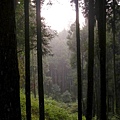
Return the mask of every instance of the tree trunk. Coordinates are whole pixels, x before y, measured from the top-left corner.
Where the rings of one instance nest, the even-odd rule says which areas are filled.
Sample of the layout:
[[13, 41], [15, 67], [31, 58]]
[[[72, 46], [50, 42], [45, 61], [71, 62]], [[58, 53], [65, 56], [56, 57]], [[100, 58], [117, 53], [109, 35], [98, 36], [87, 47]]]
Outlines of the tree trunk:
[[17, 62], [17, 47], [15, 31], [15, 16], [14, 5], [14, 1], [10, 0], [11, 1], [5, 0], [1, 0], [3, 1], [0, 1], [0, 39], [0, 120], [21, 120], [20, 100], [19, 81], [18, 60]]
[[100, 56], [100, 80], [101, 84], [100, 82], [101, 88], [100, 86], [101, 92], [100, 94], [101, 98], [101, 103], [100, 110], [101, 108], [100, 116], [100, 120], [105, 120], [107, 119], [106, 116], [107, 118], [106, 113], [106, 1], [104, 0], [98, 0], [98, 6], [99, 10], [98, 17], [98, 28], [99, 40]]
[[25, 87], [26, 101], [26, 118], [30, 120], [31, 120], [31, 103], [30, 88], [30, 49], [29, 40], [30, 42], [29, 37], [29, 0], [24, 0], [24, 5], [25, 19], [25, 79], [26, 83], [25, 81]]
[[88, 52], [88, 82], [87, 97], [87, 113], [86, 120], [92, 120], [92, 111], [93, 105], [92, 107], [93, 103], [93, 82], [94, 76], [93, 78], [94, 64], [94, 0], [91, 1], [91, 0], [89, 2], [89, 17], [88, 21], [89, 29], [89, 37]]
[[36, 15], [37, 19], [36, 17], [37, 21], [37, 56], [38, 70], [38, 88], [39, 102], [39, 120], [45, 120], [44, 109], [44, 94], [43, 79], [43, 71], [42, 56], [42, 39], [41, 24], [41, 0], [36, 0]]
[[79, 5], [77, 4], [79, 4], [78, 0], [76, 0], [76, 36], [77, 50], [77, 81], [78, 87], [77, 85], [78, 89], [77, 87], [78, 91], [78, 97], [77, 95], [78, 99], [78, 120], [82, 120], [82, 87], [81, 72], [81, 58], [80, 43], [80, 35], [79, 20]]
[[115, 51], [115, 35], [116, 31], [115, 22], [115, 0], [113, 0], [113, 26], [112, 30], [113, 34], [113, 63], [114, 69], [113, 67], [114, 78], [114, 82], [113, 80], [114, 86], [114, 104], [113, 102], [114, 108], [114, 114], [116, 114], [116, 110], [117, 106], [116, 101], [117, 96], [116, 91], [116, 68], [115, 70], [116, 66], [116, 62]]

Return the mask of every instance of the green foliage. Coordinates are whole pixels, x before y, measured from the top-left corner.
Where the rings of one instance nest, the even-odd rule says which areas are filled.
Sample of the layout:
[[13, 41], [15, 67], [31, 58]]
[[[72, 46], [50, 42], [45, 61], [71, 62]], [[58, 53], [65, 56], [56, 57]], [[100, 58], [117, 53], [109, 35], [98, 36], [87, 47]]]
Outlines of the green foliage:
[[[24, 87], [25, 71], [24, 63], [25, 63], [24, 59], [26, 58], [24, 58], [25, 52], [25, 22], [24, 5], [24, 0], [17, 0], [20, 2], [17, 5], [15, 13], [16, 21], [16, 29], [17, 45], [17, 50], [19, 62], [20, 79], [20, 84], [23, 89]], [[30, 46], [30, 50], [32, 50], [34, 54], [36, 54], [37, 41], [36, 32], [37, 34], [36, 23], [36, 11], [35, 6], [31, 4], [31, 2], [30, 1], [29, 10], [29, 30]], [[50, 41], [54, 38], [55, 35], [56, 37], [56, 31], [52, 30], [50, 27], [45, 24], [45, 20], [44, 18], [40, 18], [42, 19], [41, 22], [42, 26], [41, 24], [42, 40], [42, 51], [44, 56], [46, 55], [50, 55], [51, 53]], [[34, 58], [34, 64], [35, 62], [36, 60], [37, 62], [37, 59], [35, 60]], [[43, 66], [45, 68], [42, 68], [46, 70], [45, 66]], [[32, 84], [33, 82], [33, 78], [31, 83]], [[34, 56], [32, 55], [35, 59], [35, 55]], [[30, 54], [32, 54], [31, 51]], [[44, 4], [44, 1], [43, 2]]]
[[51, 94], [53, 95], [51, 95], [53, 99], [58, 100], [60, 99], [60, 93], [61, 89], [60, 88], [57, 84], [53, 84], [52, 87], [52, 93]]
[[91, 119], [93, 120], [97, 120], [97, 117], [96, 116]]
[[[87, 86], [86, 88], [87, 82], [86, 84], [87, 76], [86, 78], [87, 74], [87, 66], [88, 50], [88, 28], [87, 23], [80, 31], [80, 41], [81, 57], [81, 63], [82, 77], [82, 81], [83, 79], [82, 84], [83, 88], [82, 93], [83, 91], [83, 97], [86, 97], [87, 89], [86, 90]], [[74, 22], [73, 24], [71, 24], [70, 30], [68, 32], [67, 41], [68, 39], [67, 43], [68, 47], [71, 52], [70, 53], [71, 57], [70, 55], [70, 62], [71, 68], [72, 70], [70, 74], [71, 74], [72, 78], [74, 81], [74, 86], [76, 85], [77, 87], [77, 58], [76, 43], [76, 26]], [[76, 90], [72, 95], [78, 96], [76, 95], [75, 94]], [[74, 90], [75, 89], [71, 90], [74, 91]]]
[[[67, 38], [66, 40], [68, 33], [68, 31], [64, 29], [65, 30], [63, 30], [57, 34], [59, 35], [55, 37], [50, 43], [53, 54], [53, 56], [49, 56], [48, 58], [49, 62], [49, 70], [50, 70], [47, 75], [49, 75], [51, 78], [51, 84], [49, 84], [48, 87], [45, 86], [44, 88], [50, 88], [48, 92], [53, 94], [49, 94], [50, 97], [52, 95], [53, 98], [56, 97], [54, 93], [55, 93], [56, 90], [60, 88], [60, 96], [59, 100], [62, 100], [61, 93], [62, 95], [65, 91], [66, 90], [71, 91], [69, 92], [73, 91], [74, 87], [73, 77], [72, 77], [71, 73], [74, 73], [70, 70], [72, 70], [70, 64], [70, 52], [68, 48], [67, 42]], [[59, 88], [55, 85], [52, 85], [52, 84], [56, 84], [60, 87]], [[59, 95], [58, 93], [57, 95]]]
[[[24, 51], [25, 41], [25, 34], [24, 36], [25, 28], [24, 26], [25, 22], [24, 7], [24, 2], [23, 0], [19, 0], [19, 4], [17, 5], [16, 12], [16, 30], [17, 40], [18, 48], [18, 52], [20, 52]], [[51, 39], [55, 37], [53, 36], [56, 36], [56, 31], [52, 30], [50, 27], [45, 24], [45, 20], [44, 18], [40, 18], [42, 19], [41, 22], [42, 26], [41, 24], [42, 36], [42, 47], [43, 55], [50, 54], [51, 54], [51, 51], [49, 43]], [[36, 30], [36, 11], [35, 6], [30, 3], [29, 8], [29, 28], [30, 44], [30, 49], [34, 49], [36, 50], [37, 39], [36, 34], [37, 33]]]
[[[24, 88], [25, 80], [25, 68], [23, 67], [25, 67], [23, 62], [24, 60], [23, 54], [22, 56], [21, 54], [18, 58], [18, 64], [20, 77], [20, 87], [23, 88]], [[20, 58], [20, 56], [21, 56], [21, 57]]]
[[68, 120], [69, 119], [69, 115], [67, 111], [64, 109], [57, 106], [51, 104], [47, 104], [45, 107], [45, 115], [47, 120], [62, 120], [60, 119]]
[[21, 90], [20, 96], [21, 100], [20, 98], [21, 108], [22, 120], [25, 120], [26, 118], [26, 108], [25, 103], [26, 105], [25, 94], [24, 95], [23, 90]]
[[70, 113], [77, 113], [78, 111], [78, 106], [77, 102], [70, 104], [69, 107]]
[[118, 115], [114, 115], [116, 114], [109, 113], [108, 116], [108, 120], [120, 120], [120, 116]]
[[62, 97], [62, 101], [66, 103], [68, 103], [72, 101], [70, 92], [67, 90], [61, 95]]
[[[50, 99], [52, 98], [47, 99], [49, 98], [45, 99], [45, 120], [78, 120], [77, 117], [77, 113], [70, 113], [69, 110], [65, 109], [63, 106], [67, 107], [66, 106], [64, 103], [60, 103], [54, 100]], [[37, 99], [33, 98], [31, 98], [31, 108], [32, 118], [33, 120], [37, 120], [39, 119], [38, 106], [39, 106], [38, 103], [38, 97]], [[20, 93], [21, 97], [21, 104], [22, 120], [26, 120], [26, 114], [25, 99], [25, 95], [21, 89], [21, 95]], [[83, 120], [85, 120], [85, 119], [83, 116]]]

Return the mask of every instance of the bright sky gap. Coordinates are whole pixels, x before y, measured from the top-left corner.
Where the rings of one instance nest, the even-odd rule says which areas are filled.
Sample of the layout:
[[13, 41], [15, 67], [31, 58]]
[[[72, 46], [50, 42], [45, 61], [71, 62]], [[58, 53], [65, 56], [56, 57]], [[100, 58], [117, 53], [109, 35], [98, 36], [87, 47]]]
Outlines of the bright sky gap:
[[[58, 31], [59, 32], [63, 30], [64, 29], [68, 30], [70, 26], [74, 21], [75, 23], [75, 17], [76, 19], [75, 15], [76, 15], [74, 6], [71, 6], [70, 1], [71, 0], [64, 0], [54, 1], [53, 5], [49, 6], [51, 5], [47, 5], [45, 4], [49, 1], [47, 0], [45, 2], [45, 3], [42, 8], [42, 15], [46, 20], [46, 24], [50, 26], [51, 26], [51, 28]], [[79, 12], [80, 10], [79, 19], [80, 23], [80, 27], [82, 27], [84, 25], [84, 21], [85, 21], [80, 8]]]

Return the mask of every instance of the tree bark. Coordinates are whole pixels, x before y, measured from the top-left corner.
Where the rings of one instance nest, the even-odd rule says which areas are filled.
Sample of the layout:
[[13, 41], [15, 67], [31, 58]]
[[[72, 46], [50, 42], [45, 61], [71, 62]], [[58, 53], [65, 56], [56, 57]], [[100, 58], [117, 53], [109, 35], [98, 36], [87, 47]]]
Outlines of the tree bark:
[[3, 1], [0, 1], [0, 39], [0, 120], [21, 120], [20, 100], [19, 81], [18, 60], [17, 62], [17, 45], [15, 31], [15, 14], [14, 1], [10, 0], [11, 1], [5, 0], [1, 0]]
[[114, 106], [114, 114], [116, 114], [117, 103], [116, 102], [117, 97], [116, 90], [116, 68], [115, 70], [116, 66], [116, 62], [115, 51], [115, 42], [116, 44], [115, 39], [116, 30], [115, 21], [115, 16], [116, 18], [115, 11], [115, 0], [113, 0], [113, 26], [112, 30], [113, 34], [113, 68], [114, 66], [113, 70], [114, 78], [113, 84], [114, 82], [114, 104], [113, 102]]
[[37, 56], [38, 70], [38, 88], [39, 102], [39, 120], [45, 120], [44, 107], [44, 93], [43, 78], [43, 70], [42, 55], [42, 39], [41, 24], [41, 0], [36, 0], [36, 15], [37, 19], [36, 17], [37, 23]]
[[25, 81], [25, 87], [26, 101], [26, 118], [29, 120], [31, 120], [31, 102], [30, 87], [30, 49], [29, 40], [30, 42], [29, 37], [29, 0], [24, 0], [24, 6], [25, 20], [25, 79], [26, 83]]
[[105, 120], [107, 119], [106, 112], [106, 1], [104, 0], [98, 0], [98, 6], [99, 10], [98, 17], [98, 28], [99, 40], [100, 56], [100, 80], [101, 84], [100, 82], [101, 88], [100, 86], [101, 91], [100, 95], [101, 97], [100, 116], [100, 120]]
[[78, 120], [82, 120], [82, 86], [81, 71], [81, 58], [80, 43], [80, 35], [79, 20], [79, 4], [78, 0], [76, 0], [76, 40], [77, 46], [76, 44], [77, 48], [77, 81], [78, 87], [77, 85], [78, 93], [78, 97], [77, 95], [78, 99]]
[[94, 77], [93, 72], [94, 74], [93, 70], [94, 72], [94, 0], [89, 0], [89, 17], [88, 21], [89, 29], [89, 36], [88, 51], [88, 82], [87, 97], [87, 113], [86, 120], [92, 120], [92, 112], [93, 110], [92, 111], [93, 105], [92, 107], [93, 103], [93, 86], [94, 82], [93, 81]]

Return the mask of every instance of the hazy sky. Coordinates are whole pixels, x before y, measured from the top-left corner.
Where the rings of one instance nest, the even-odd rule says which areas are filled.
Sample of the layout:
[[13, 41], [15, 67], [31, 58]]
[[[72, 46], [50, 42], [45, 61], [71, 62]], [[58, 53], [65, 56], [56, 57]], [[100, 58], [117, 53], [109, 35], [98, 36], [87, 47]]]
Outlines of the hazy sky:
[[[74, 22], [75, 20], [75, 10], [74, 6], [72, 7], [70, 3], [70, 0], [54, 0], [54, 2], [52, 6], [46, 6], [46, 4], [43, 6], [42, 11], [42, 16], [46, 18], [46, 23], [50, 26], [51, 26], [52, 29], [59, 31], [63, 30], [64, 28], [67, 29], [69, 28], [70, 24]], [[82, 27], [82, 24], [84, 24], [84, 19], [82, 14], [80, 11], [80, 23]], [[48, 1], [50, 0], [46, 0], [46, 2]]]

